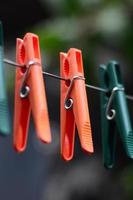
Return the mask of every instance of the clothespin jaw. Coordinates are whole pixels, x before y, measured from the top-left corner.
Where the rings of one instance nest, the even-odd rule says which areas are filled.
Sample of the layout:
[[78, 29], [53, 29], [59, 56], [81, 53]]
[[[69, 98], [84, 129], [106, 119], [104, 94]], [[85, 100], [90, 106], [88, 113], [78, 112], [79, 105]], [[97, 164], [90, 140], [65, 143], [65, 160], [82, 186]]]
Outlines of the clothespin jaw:
[[82, 57], [81, 51], [77, 49], [71, 48], [66, 55], [66, 53], [60, 53], [60, 76], [66, 79], [66, 81], [61, 81], [61, 111], [60, 115], [61, 127], [61, 154], [66, 161], [68, 161], [72, 159], [74, 150], [75, 128], [76, 124], [79, 136], [82, 149], [88, 153], [93, 153], [93, 146], [91, 128], [88, 106], [86, 91], [85, 85], [83, 68]]
[[[103, 65], [101, 65], [99, 69], [100, 73], [100, 81], [101, 87], [107, 90], [108, 91], [106, 94], [102, 92], [101, 95], [101, 116], [102, 134], [103, 156], [104, 163], [105, 167], [110, 168], [114, 166], [115, 153], [116, 139], [116, 133], [118, 132], [122, 141], [125, 150], [127, 155], [129, 158], [133, 158], [133, 133], [129, 115], [124, 88], [122, 81], [120, 72], [119, 65], [118, 63], [114, 61], [110, 61], [107, 66]], [[114, 91], [114, 94], [115, 92], [112, 106], [112, 110], [110, 110], [110, 116], [107, 116], [107, 106], [109, 102], [110, 97]]]
[[14, 123], [14, 145], [16, 150], [20, 152], [26, 148], [28, 131], [29, 126], [30, 114], [32, 110], [33, 118], [38, 138], [44, 142], [49, 143], [51, 142], [51, 137], [49, 121], [48, 114], [46, 98], [45, 90], [42, 73], [41, 60], [39, 44], [39, 40], [37, 35], [31, 33], [27, 33], [23, 40], [17, 38], [16, 55], [17, 63], [25, 66], [23, 67], [18, 67], [16, 70], [15, 96], [15, 109], [14, 114], [15, 112]]
[[9, 110], [7, 97], [6, 90], [5, 78], [3, 62], [4, 55], [3, 57], [4, 52], [3, 48], [4, 44], [3, 39], [3, 27], [1, 21], [0, 23], [0, 114], [1, 112], [0, 117], [0, 133], [3, 135], [9, 135], [11, 130], [10, 129], [10, 123]]

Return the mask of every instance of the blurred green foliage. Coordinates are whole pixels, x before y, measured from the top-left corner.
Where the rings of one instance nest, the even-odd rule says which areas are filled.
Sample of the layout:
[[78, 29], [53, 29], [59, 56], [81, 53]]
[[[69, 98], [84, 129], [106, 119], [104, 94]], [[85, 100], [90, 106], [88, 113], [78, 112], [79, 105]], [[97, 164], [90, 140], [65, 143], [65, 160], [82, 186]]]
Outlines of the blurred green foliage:
[[86, 76], [91, 73], [92, 80], [95, 82], [96, 78], [95, 73], [95, 67], [99, 65], [101, 60], [105, 63], [109, 57], [117, 60], [117, 54], [119, 54], [119, 60], [120, 62], [124, 60], [125, 63], [128, 59], [128, 63], [131, 67], [133, 63], [132, 54], [133, 56], [133, 34], [132, 19], [133, 3], [129, 0], [125, 1], [117, 0], [75, 0], [50, 0], [49, 3], [53, 12], [53, 18], [43, 23], [33, 28], [35, 29], [32, 30], [40, 36], [40, 41], [41, 47], [44, 51], [47, 58], [47, 62], [49, 67], [55, 66], [55, 70], [59, 68], [59, 55], [58, 55], [60, 51], [67, 51], [71, 47], [80, 48], [83, 52], [84, 63]]

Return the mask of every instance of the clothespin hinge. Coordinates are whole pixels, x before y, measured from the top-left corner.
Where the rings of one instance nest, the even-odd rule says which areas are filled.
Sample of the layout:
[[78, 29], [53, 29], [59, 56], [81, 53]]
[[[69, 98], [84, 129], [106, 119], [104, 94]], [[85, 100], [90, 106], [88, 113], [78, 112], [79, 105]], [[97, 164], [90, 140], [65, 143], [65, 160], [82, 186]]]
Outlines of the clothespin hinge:
[[31, 66], [36, 65], [40, 65], [40, 63], [35, 61], [32, 61], [32, 60], [28, 62], [26, 71], [25, 72], [22, 83], [20, 90], [20, 97], [22, 98], [26, 98], [28, 95], [30, 91], [30, 90], [29, 86], [26, 86], [26, 82], [29, 71], [31, 67]]
[[73, 103], [73, 99], [71, 98], [69, 98], [69, 96], [70, 94], [75, 80], [85, 80], [85, 78], [81, 76], [74, 76], [70, 82], [69, 84], [70, 84], [66, 97], [65, 102], [65, 109], [68, 110], [72, 108]]
[[110, 108], [112, 107], [112, 103], [115, 95], [117, 91], [122, 91], [126, 90], [122, 87], [114, 87], [112, 90], [109, 100], [107, 104], [106, 111], [106, 118], [109, 120], [113, 120], [116, 114], [116, 113], [115, 109]]

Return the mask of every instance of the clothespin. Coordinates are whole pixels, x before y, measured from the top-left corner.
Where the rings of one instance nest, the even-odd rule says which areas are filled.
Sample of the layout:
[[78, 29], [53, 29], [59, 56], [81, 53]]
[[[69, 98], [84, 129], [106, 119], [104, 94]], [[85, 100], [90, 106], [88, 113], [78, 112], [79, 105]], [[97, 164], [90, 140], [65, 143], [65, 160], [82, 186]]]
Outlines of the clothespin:
[[51, 137], [49, 121], [48, 114], [46, 98], [45, 89], [43, 80], [42, 71], [40, 51], [39, 44], [39, 40], [37, 35], [31, 33], [27, 33], [23, 40], [17, 38], [16, 53], [16, 60], [19, 65], [16, 70], [15, 96], [15, 101], [14, 132], [14, 146], [18, 152], [24, 151], [26, 147], [28, 131], [29, 126], [30, 114], [32, 110], [32, 113], [37, 135], [39, 139], [46, 143], [51, 143]]
[[10, 134], [10, 125], [9, 110], [7, 97], [6, 90], [5, 77], [4, 70], [3, 61], [4, 55], [3, 57], [4, 52], [3, 48], [4, 44], [3, 39], [3, 29], [1, 21], [0, 23], [0, 132], [2, 135], [6, 135]]
[[133, 158], [133, 133], [129, 115], [127, 103], [123, 85], [120, 72], [119, 65], [116, 61], [110, 61], [107, 66], [103, 65], [101, 65], [99, 69], [100, 73], [100, 81], [101, 87], [105, 89], [107, 92], [105, 93], [101, 92], [101, 121], [102, 135], [103, 157], [103, 161], [106, 168], [111, 168], [114, 166], [115, 154], [116, 140], [117, 132], [118, 132], [122, 142], [127, 155], [129, 158]]
[[85, 83], [84, 73], [83, 69], [82, 56], [81, 51], [77, 49], [71, 48], [66, 55], [66, 53], [60, 53], [60, 74], [63, 79], [64, 77], [64, 81], [61, 81], [61, 111], [60, 115], [61, 125], [61, 153], [64, 159], [68, 161], [72, 159], [73, 155], [74, 148], [75, 130], [75, 124], [77, 127], [81, 145], [83, 150], [90, 154], [93, 153], [93, 149], [92, 134], [89, 114]]

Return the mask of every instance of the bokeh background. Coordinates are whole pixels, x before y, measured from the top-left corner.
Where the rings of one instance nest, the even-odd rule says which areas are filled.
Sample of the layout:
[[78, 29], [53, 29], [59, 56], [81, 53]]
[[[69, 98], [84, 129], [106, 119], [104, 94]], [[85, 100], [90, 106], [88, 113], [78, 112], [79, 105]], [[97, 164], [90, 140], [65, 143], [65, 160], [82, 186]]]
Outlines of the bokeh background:
[[[114, 169], [110, 170], [105, 169], [102, 162], [101, 141], [100, 108], [99, 93], [90, 89], [87, 89], [95, 150], [94, 155], [90, 156], [83, 153], [80, 146], [78, 135], [76, 135], [75, 152], [73, 160], [67, 163], [63, 161], [60, 155], [60, 143], [59, 139], [60, 135], [59, 125], [60, 101], [60, 84], [58, 80], [54, 80], [51, 78], [45, 77], [48, 105], [53, 140], [51, 145], [43, 144], [37, 139], [32, 119], [31, 122], [27, 150], [23, 153], [17, 154], [13, 148], [12, 141], [12, 134], [5, 138], [0, 135], [0, 200], [54, 200], [101, 200], [119, 200], [133, 199], [133, 161], [127, 158], [124, 151], [119, 136], [116, 151], [116, 164]], [[59, 74], [59, 51], [67, 52], [69, 48], [74, 47], [82, 50], [83, 56], [85, 74], [87, 83], [99, 86], [98, 68], [99, 64], [105, 64], [110, 60], [114, 59], [120, 62], [121, 67], [121, 71], [127, 94], [133, 94], [132, 88], [133, 82], [132, 78], [133, 68], [133, 0], [35, 0], [20, 1], [16, 0], [0, 0], [0, 20], [2, 20], [4, 28], [5, 57], [15, 61], [15, 45], [17, 37], [23, 38], [26, 32], [32, 32], [39, 35], [40, 41], [41, 52], [44, 70], [55, 74]], [[14, 91], [15, 69], [9, 65], [5, 65], [6, 71], [6, 81], [9, 100], [11, 121], [13, 121]], [[133, 114], [133, 102], [128, 101], [129, 109], [132, 120]]]

